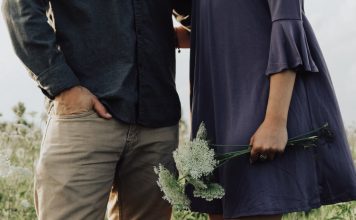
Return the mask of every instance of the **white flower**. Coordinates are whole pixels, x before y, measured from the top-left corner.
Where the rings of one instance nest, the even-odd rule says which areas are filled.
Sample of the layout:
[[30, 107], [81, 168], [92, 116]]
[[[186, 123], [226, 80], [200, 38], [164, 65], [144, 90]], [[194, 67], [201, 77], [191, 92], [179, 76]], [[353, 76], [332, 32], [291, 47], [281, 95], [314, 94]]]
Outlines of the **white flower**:
[[19, 179], [23, 178], [27, 178], [32, 177], [33, 174], [32, 173], [30, 170], [30, 169], [22, 167], [12, 166], [10, 166], [10, 170], [9, 175], [10, 175]]
[[13, 153], [13, 149], [10, 147], [5, 147], [4, 152], [3, 150], [4, 156], [5, 154], [8, 158], [11, 157], [12, 153]]
[[199, 138], [197, 138], [192, 141], [187, 142], [184, 146], [179, 147], [178, 149], [173, 152], [173, 156], [176, 164], [177, 169], [182, 176], [186, 176], [188, 175], [195, 179], [199, 179], [203, 176], [206, 176], [212, 173], [217, 166], [218, 162], [215, 158], [215, 154], [214, 150], [209, 147], [208, 141], [200, 138], [200, 137], [205, 137], [206, 133], [204, 130], [205, 128], [203, 124], [202, 124], [198, 132]]
[[200, 139], [205, 140], [207, 139], [207, 130], [205, 126], [205, 124], [203, 121], [200, 125], [196, 135], [196, 139]]
[[0, 151], [0, 177], [5, 177], [9, 175], [11, 167], [9, 159], [2, 153]]
[[16, 157], [19, 159], [23, 159], [25, 155], [25, 150], [22, 148], [20, 148], [16, 150]]
[[22, 207], [26, 209], [30, 207], [31, 205], [28, 200], [23, 199], [23, 201], [22, 199], [20, 203]]
[[220, 185], [216, 183], [209, 183], [207, 186], [207, 188], [195, 188], [194, 192], [193, 192], [195, 197], [199, 197], [204, 199], [208, 201], [212, 201], [214, 199], [221, 199], [225, 194], [224, 188]]
[[16, 124], [14, 125], [19, 135], [20, 134], [21, 136], [25, 136], [30, 130], [31, 129], [27, 126], [22, 124]]
[[203, 181], [204, 180], [190, 178], [188, 175], [185, 179], [186, 179], [187, 183], [188, 183], [194, 186], [194, 188], [206, 189], [208, 186], [206, 185], [208, 184]]
[[190, 201], [186, 195], [184, 190], [185, 184], [180, 184], [175, 175], [173, 175], [170, 171], [160, 164], [158, 168], [154, 167], [155, 174], [156, 173], [159, 177], [157, 183], [164, 195], [163, 199], [167, 200], [173, 207], [176, 210], [189, 210], [190, 202]]

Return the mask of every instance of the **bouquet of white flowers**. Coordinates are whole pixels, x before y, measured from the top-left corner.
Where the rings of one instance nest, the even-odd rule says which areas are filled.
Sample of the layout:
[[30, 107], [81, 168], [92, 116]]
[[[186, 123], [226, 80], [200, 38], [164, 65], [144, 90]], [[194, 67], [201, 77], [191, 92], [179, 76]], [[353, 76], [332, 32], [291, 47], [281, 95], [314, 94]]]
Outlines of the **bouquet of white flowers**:
[[[173, 155], [176, 167], [179, 173], [178, 177], [160, 164], [158, 167], [154, 167], [154, 170], [158, 176], [158, 180], [157, 183], [164, 194], [163, 198], [169, 202], [175, 210], [190, 210], [190, 201], [185, 192], [186, 185], [191, 184], [194, 188], [193, 195], [204, 199], [211, 202], [214, 199], [221, 199], [225, 193], [223, 187], [217, 183], [210, 182], [208, 178], [216, 168], [229, 160], [245, 154], [249, 154], [251, 150], [251, 146], [247, 145], [212, 145], [215, 146], [235, 146], [246, 147], [246, 149], [227, 153], [219, 155], [215, 154], [214, 150], [210, 147], [211, 145], [207, 139], [207, 131], [203, 122], [199, 128], [196, 137], [192, 140], [185, 143], [184, 146], [180, 147], [173, 152]], [[287, 147], [297, 146], [312, 147], [317, 146], [317, 142], [321, 137], [325, 137], [329, 142], [332, 138], [332, 134], [327, 123], [325, 125], [317, 129], [302, 135], [292, 138], [288, 140]]]

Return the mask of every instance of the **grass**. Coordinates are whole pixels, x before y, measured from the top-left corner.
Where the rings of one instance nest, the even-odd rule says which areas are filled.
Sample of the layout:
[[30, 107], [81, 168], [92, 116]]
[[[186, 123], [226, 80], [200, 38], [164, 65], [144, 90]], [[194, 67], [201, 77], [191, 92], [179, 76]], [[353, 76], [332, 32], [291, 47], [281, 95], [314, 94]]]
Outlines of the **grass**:
[[[36, 217], [33, 200], [33, 181], [34, 165], [38, 158], [42, 135], [40, 127], [34, 124], [35, 113], [27, 114], [25, 106], [20, 103], [12, 109], [16, 116], [16, 120], [12, 122], [0, 122], [0, 219], [3, 220], [34, 220]], [[352, 220], [356, 219], [356, 202], [345, 203], [321, 207], [320, 209], [316, 209], [306, 213], [293, 213], [283, 216], [284, 220], [304, 219], [309, 220]], [[207, 214], [185, 212], [174, 212], [172, 220], [207, 220]], [[347, 129], [353, 157], [356, 161], [356, 124]], [[182, 134], [181, 139], [183, 140], [186, 136], [187, 132], [186, 125], [182, 122], [181, 127]], [[7, 155], [9, 161], [7, 162], [1, 155]], [[31, 120], [27, 120], [28, 116]]]

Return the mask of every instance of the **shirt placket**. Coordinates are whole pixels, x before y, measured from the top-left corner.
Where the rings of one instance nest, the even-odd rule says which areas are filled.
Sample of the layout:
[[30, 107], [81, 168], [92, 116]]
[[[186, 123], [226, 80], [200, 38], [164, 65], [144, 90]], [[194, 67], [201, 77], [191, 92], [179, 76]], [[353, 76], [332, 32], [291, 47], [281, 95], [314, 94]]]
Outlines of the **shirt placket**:
[[135, 21], [136, 37], [136, 55], [137, 77], [137, 98], [136, 121], [137, 123], [139, 120], [141, 110], [142, 112], [142, 107], [140, 103], [140, 101], [143, 97], [142, 96], [142, 84], [141, 84], [144, 72], [144, 62], [143, 64], [144, 57], [143, 52], [144, 54], [144, 37], [143, 39], [144, 31], [144, 18], [143, 1], [145, 0], [133, 0], [134, 14]]

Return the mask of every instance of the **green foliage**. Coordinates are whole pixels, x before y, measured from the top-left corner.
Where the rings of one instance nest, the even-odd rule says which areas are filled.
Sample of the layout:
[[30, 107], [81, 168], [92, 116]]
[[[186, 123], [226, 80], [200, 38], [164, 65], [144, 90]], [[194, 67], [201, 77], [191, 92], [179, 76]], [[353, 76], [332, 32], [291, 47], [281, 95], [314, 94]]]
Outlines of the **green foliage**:
[[282, 220], [297, 220], [301, 219], [314, 220], [354, 220], [356, 217], [356, 202], [354, 201], [355, 202], [343, 203], [342, 203], [334, 205], [322, 206], [322, 207], [318, 209], [314, 209], [308, 212], [292, 213], [284, 216]]
[[0, 122], [0, 156], [8, 158], [12, 166], [4, 166], [4, 164], [0, 164], [0, 219], [13, 220], [29, 220], [36, 219], [36, 217], [33, 200], [33, 182], [34, 164], [37, 159], [42, 136], [40, 128], [34, 126], [34, 122], [29, 122], [25, 117], [26, 109], [22, 102], [12, 108], [16, 116], [16, 122]]
[[208, 220], [208, 216], [205, 214], [199, 213], [195, 213], [184, 211], [180, 212], [177, 212], [173, 213], [172, 220]]

